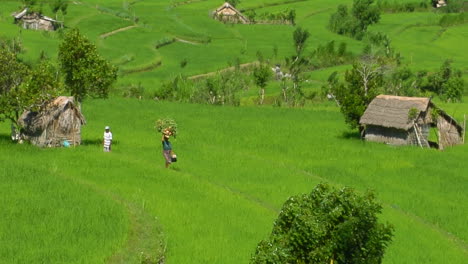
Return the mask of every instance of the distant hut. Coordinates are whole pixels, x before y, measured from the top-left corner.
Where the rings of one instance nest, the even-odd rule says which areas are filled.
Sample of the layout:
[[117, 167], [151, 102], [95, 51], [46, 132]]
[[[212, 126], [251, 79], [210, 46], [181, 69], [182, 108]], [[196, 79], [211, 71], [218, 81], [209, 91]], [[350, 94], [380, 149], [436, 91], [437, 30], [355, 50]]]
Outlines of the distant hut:
[[214, 18], [223, 22], [238, 23], [247, 24], [249, 23], [249, 19], [242, 14], [242, 13], [227, 2], [224, 3], [224, 4], [213, 12], [213, 16]]
[[437, 8], [446, 6], [447, 5], [445, 0], [438, 0], [434, 2], [436, 3], [435, 4]]
[[24, 112], [20, 118], [19, 123], [22, 128], [21, 131], [21, 135], [25, 140], [29, 140], [32, 144], [42, 147], [57, 147], [63, 145], [65, 140], [71, 145], [79, 145], [81, 142], [81, 126], [85, 124], [85, 118], [81, 113], [79, 108], [75, 105], [73, 97], [60, 96], [51, 102], [39, 112], [34, 112], [28, 111]]
[[49, 17], [43, 15], [36, 12], [28, 12], [28, 8], [25, 8], [24, 10], [18, 13], [13, 14], [14, 19], [16, 24], [20, 24], [24, 29], [45, 30], [49, 31], [53, 31], [57, 29], [61, 23], [60, 22]]
[[[419, 97], [407, 97], [384, 95], [379, 95], [368, 106], [360, 120], [360, 124], [365, 127], [365, 140], [380, 142], [396, 145], [418, 145], [422, 147], [436, 146], [440, 149], [454, 145], [461, 144], [463, 140], [464, 129], [449, 115], [434, 105], [429, 98]], [[438, 142], [429, 142], [429, 134], [432, 128], [436, 128]]]

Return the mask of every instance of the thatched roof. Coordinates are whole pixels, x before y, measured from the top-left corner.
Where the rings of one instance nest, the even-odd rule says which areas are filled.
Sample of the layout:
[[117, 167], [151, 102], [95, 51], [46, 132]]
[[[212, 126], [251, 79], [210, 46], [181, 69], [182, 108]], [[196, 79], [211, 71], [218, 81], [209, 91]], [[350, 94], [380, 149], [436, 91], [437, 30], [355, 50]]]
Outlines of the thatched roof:
[[227, 2], [225, 2], [225, 3], [215, 10], [213, 13], [216, 16], [222, 16], [220, 15], [227, 16], [238, 16], [243, 22], [248, 23], [249, 21], [250, 20], [246, 17], [238, 10], [229, 3]]
[[28, 15], [28, 8], [26, 8], [21, 11], [22, 12], [14, 13], [12, 16], [16, 19], [28, 18], [29, 19], [33, 18], [36, 19], [40, 19], [52, 22], [61, 23], [61, 22], [49, 17], [36, 12], [33, 13]]
[[[52, 121], [57, 120], [62, 113], [70, 108], [72, 111], [74, 116], [79, 120], [81, 125], [84, 125], [86, 122], [84, 117], [81, 113], [78, 107], [75, 105], [73, 97], [59, 96], [48, 104], [44, 109], [38, 112], [25, 111], [20, 118], [19, 122], [23, 129], [29, 133], [34, 133], [45, 130], [49, 125]], [[67, 123], [67, 119], [62, 119], [63, 124], [59, 124], [63, 127], [69, 127], [72, 125]]]
[[14, 13], [13, 15], [15, 19], [20, 19], [25, 15], [27, 14], [28, 10], [28, 8], [23, 9], [21, 12], [17, 13]]
[[408, 97], [385, 95], [379, 95], [370, 103], [360, 120], [360, 124], [367, 125], [372, 125], [402, 129], [407, 130], [413, 125], [413, 121], [408, 118], [408, 116], [410, 109], [414, 108], [418, 111], [417, 115], [427, 110], [430, 104], [430, 98], [420, 97]]

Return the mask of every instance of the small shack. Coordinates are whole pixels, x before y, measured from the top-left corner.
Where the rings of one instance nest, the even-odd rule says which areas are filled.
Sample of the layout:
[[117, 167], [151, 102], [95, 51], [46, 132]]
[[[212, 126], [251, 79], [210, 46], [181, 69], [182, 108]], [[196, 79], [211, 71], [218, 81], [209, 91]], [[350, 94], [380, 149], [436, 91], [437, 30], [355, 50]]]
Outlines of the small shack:
[[77, 145], [81, 144], [81, 126], [85, 124], [85, 119], [77, 105], [75, 105], [73, 97], [60, 96], [51, 102], [38, 112], [25, 111], [19, 119], [19, 123], [21, 127], [21, 137], [35, 145], [42, 147], [58, 147], [64, 145], [64, 141], [68, 141], [69, 145]]
[[[449, 115], [434, 105], [429, 98], [421, 97], [408, 97], [385, 95], [378, 95], [368, 106], [360, 120], [360, 124], [364, 126], [365, 132], [364, 140], [380, 142], [395, 145], [418, 145], [422, 147], [436, 146], [440, 149], [451, 146], [463, 143], [463, 139], [464, 129]], [[437, 142], [429, 142], [429, 136], [432, 130], [436, 135]]]
[[226, 2], [222, 5], [222, 6], [215, 10], [212, 15], [216, 19], [223, 22], [236, 23], [248, 24], [250, 22], [248, 18], [243, 15], [240, 11], [233, 7], [230, 3]]
[[436, 8], [443, 7], [447, 5], [445, 0], [437, 0], [432, 2], [435, 2], [435, 6]]
[[49, 17], [43, 15], [36, 12], [29, 12], [27, 7], [24, 10], [18, 13], [13, 14], [14, 19], [16, 24], [19, 24], [25, 29], [43, 30], [52, 31], [56, 30], [62, 23]]

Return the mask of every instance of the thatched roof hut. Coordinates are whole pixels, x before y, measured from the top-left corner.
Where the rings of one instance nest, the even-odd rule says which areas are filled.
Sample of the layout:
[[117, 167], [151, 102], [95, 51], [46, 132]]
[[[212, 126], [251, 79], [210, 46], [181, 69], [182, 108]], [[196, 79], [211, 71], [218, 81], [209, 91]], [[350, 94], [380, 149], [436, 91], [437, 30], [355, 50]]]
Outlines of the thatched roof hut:
[[81, 113], [79, 108], [75, 105], [73, 97], [60, 96], [51, 102], [39, 112], [34, 112], [28, 111], [24, 112], [20, 118], [19, 123], [22, 128], [21, 131], [21, 135], [25, 140], [29, 140], [33, 144], [42, 147], [55, 147], [62, 146], [65, 140], [71, 145], [79, 145], [81, 142], [81, 126], [85, 124], [85, 118]]
[[24, 29], [45, 30], [51, 31], [56, 30], [61, 23], [60, 22], [49, 17], [43, 15], [36, 12], [28, 12], [28, 8], [25, 9], [18, 13], [13, 14], [14, 19], [16, 24], [21, 24]]
[[[431, 145], [438, 145], [439, 149], [462, 143], [464, 130], [453, 118], [433, 104], [429, 98], [419, 97], [408, 97], [385, 95], [379, 95], [368, 106], [360, 120], [360, 124], [365, 127], [365, 140], [374, 141], [397, 145], [418, 145], [422, 147], [428, 147]], [[436, 129], [438, 142], [429, 142], [429, 134], [432, 128]]]
[[226, 2], [212, 13], [214, 18], [223, 22], [238, 23], [247, 24], [250, 22], [248, 18], [243, 15], [242, 13], [227, 2]]

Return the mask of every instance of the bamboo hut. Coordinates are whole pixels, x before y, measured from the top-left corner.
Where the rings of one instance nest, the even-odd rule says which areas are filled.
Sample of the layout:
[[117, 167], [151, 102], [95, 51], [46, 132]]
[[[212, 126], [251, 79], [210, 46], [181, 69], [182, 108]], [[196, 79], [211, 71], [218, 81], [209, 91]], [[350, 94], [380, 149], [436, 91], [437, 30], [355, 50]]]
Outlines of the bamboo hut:
[[42, 147], [55, 147], [62, 146], [66, 140], [71, 145], [79, 145], [81, 142], [81, 126], [85, 124], [85, 118], [81, 113], [79, 108], [75, 105], [73, 97], [60, 96], [51, 102], [38, 112], [34, 112], [28, 111], [24, 112], [20, 118], [19, 123], [22, 128], [21, 133], [22, 138], [29, 141], [33, 144]]
[[212, 13], [213, 17], [218, 20], [224, 22], [235, 23], [239, 23], [246, 24], [250, 23], [249, 19], [242, 14], [242, 13], [227, 2], [226, 2]]
[[43, 15], [36, 12], [29, 12], [26, 7], [24, 10], [18, 13], [13, 14], [14, 19], [16, 24], [20, 24], [24, 29], [45, 30], [49, 31], [53, 31], [57, 29], [61, 23], [60, 22], [49, 17]]
[[[372, 141], [381, 142], [394, 145], [418, 145], [422, 147], [436, 146], [440, 149], [450, 146], [461, 144], [463, 140], [464, 129], [449, 115], [434, 105], [429, 98], [419, 97], [408, 97], [385, 95], [379, 95], [368, 106], [360, 120], [360, 124], [365, 127], [365, 140]], [[430, 130], [437, 134], [437, 142], [430, 142], [429, 138]]]

